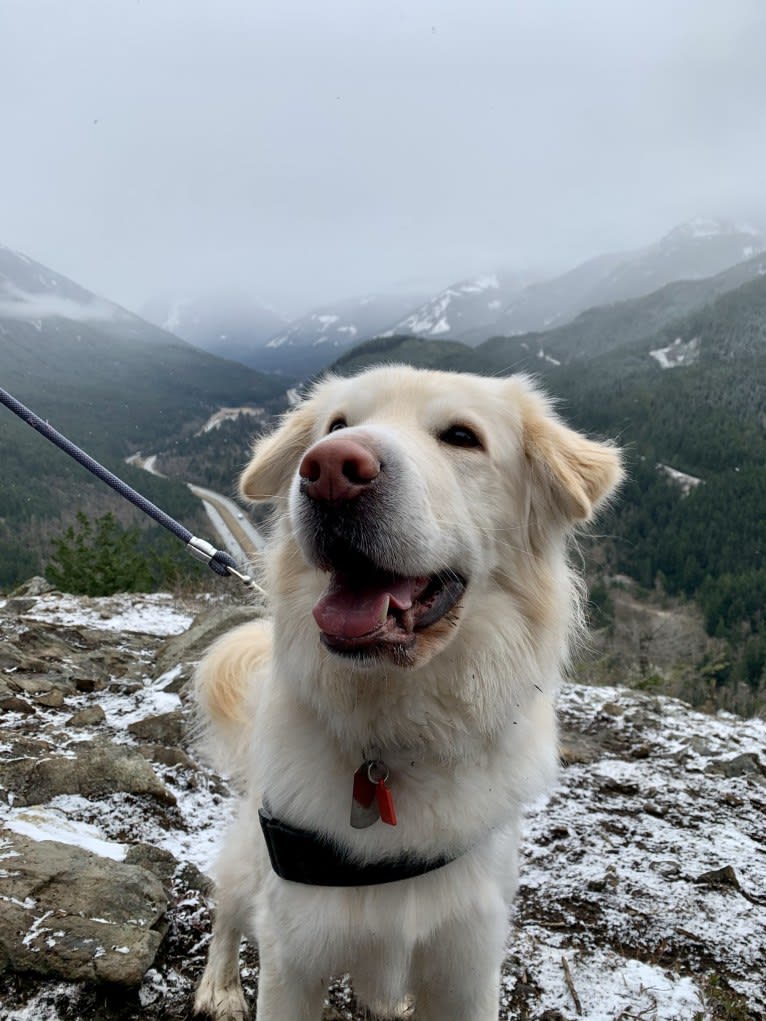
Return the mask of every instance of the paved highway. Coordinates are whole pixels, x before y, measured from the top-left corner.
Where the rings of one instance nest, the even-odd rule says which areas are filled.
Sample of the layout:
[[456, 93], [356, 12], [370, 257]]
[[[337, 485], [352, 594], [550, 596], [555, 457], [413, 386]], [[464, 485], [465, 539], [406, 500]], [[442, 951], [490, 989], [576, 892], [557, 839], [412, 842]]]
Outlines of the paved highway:
[[[245, 512], [235, 501], [221, 494], [206, 488], [187, 483], [189, 488], [202, 502], [212, 526], [221, 544], [243, 566], [255, 558], [265, 544], [264, 538], [248, 519]], [[140, 452], [127, 459], [130, 463], [155, 475], [163, 476], [156, 468], [156, 454], [144, 457]]]

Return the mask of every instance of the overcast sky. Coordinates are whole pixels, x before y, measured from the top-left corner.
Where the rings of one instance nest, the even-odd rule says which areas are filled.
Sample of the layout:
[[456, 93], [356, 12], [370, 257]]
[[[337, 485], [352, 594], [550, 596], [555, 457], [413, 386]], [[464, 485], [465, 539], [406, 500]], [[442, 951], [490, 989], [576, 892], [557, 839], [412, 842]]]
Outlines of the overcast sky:
[[157, 292], [241, 286], [292, 313], [326, 299], [374, 290], [434, 288], [487, 269], [563, 265], [606, 249], [643, 244], [692, 215], [763, 216], [766, 201], [766, 0], [175, 0], [0, 0], [0, 239], [102, 294], [135, 309]]

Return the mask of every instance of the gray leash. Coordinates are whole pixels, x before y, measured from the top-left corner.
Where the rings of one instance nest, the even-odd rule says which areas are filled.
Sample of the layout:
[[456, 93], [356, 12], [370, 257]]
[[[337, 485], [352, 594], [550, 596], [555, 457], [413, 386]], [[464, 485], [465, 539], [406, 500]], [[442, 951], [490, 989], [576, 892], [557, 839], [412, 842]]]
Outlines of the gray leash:
[[183, 542], [191, 555], [211, 568], [214, 572], [223, 577], [232, 576], [237, 578], [247, 587], [260, 592], [264, 592], [251, 577], [239, 571], [235, 560], [229, 553], [215, 548], [212, 544], [201, 538], [193, 536], [191, 532], [107, 469], [29, 409], [0, 386], [0, 402], [21, 419], [70, 456], [82, 466]]

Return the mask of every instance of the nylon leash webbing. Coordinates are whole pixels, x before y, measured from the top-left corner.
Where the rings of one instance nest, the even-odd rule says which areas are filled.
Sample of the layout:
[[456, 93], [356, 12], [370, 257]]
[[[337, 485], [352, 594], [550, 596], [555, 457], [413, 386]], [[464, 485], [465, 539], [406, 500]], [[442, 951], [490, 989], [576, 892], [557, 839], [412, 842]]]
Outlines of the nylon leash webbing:
[[188, 552], [198, 560], [206, 564], [217, 574], [224, 577], [235, 576], [245, 585], [260, 592], [263, 591], [252, 578], [238, 570], [237, 563], [229, 553], [217, 549], [206, 540], [193, 536], [191, 532], [174, 519], [111, 472], [6, 391], [0, 386], [0, 402], [18, 417], [71, 457], [87, 470], [183, 542]]

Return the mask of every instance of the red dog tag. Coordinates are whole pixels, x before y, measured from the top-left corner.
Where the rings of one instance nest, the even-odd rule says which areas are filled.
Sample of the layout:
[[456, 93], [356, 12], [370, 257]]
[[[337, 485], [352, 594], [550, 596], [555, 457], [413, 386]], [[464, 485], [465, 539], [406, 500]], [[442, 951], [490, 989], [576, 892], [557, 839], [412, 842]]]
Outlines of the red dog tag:
[[370, 779], [368, 775], [368, 764], [366, 762], [358, 768], [354, 775], [353, 782], [353, 798], [357, 803], [366, 808], [370, 806], [375, 796], [375, 785]]
[[386, 785], [385, 780], [381, 779], [375, 784], [375, 795], [381, 819], [385, 824], [395, 826], [397, 821], [393, 798], [391, 790]]

